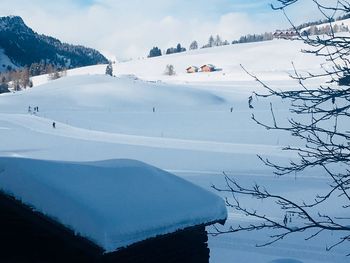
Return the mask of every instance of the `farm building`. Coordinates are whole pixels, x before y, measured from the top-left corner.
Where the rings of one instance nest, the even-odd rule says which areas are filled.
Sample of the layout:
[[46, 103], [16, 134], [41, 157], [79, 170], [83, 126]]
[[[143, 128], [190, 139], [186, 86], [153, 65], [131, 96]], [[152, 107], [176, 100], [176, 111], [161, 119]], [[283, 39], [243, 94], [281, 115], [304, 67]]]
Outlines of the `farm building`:
[[204, 72], [212, 72], [216, 70], [216, 67], [214, 65], [210, 64], [206, 64], [202, 66], [201, 67], [201, 71]]
[[226, 207], [222, 199], [171, 174], [140, 162], [128, 160], [120, 160], [90, 163], [74, 163], [8, 158], [0, 158], [0, 229], [1, 233], [0, 240], [3, 251], [0, 255], [1, 262], [137, 262], [209, 262], [209, 253], [205, 226], [225, 222], [227, 215]]
[[277, 39], [290, 39], [296, 37], [298, 35], [296, 31], [294, 30], [277, 30], [273, 35], [274, 38]]
[[187, 73], [195, 73], [199, 71], [199, 68], [195, 66], [191, 66], [186, 69]]

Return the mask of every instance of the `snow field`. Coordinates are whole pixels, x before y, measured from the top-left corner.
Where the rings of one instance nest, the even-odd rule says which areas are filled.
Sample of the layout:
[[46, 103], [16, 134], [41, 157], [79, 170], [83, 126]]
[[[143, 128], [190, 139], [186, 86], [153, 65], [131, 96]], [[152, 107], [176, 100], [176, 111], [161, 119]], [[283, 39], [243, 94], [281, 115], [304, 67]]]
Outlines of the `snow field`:
[[[284, 90], [298, 88], [295, 81], [288, 79], [288, 73], [292, 71], [291, 60], [302, 71], [319, 71], [321, 60], [298, 53], [305, 45], [294, 41], [275, 40], [269, 42], [230, 46], [196, 51], [155, 58], [116, 64], [114, 70], [115, 78], [103, 76], [105, 65], [79, 69], [68, 72], [67, 78], [49, 82], [43, 76], [33, 80], [36, 87], [22, 92], [0, 96], [0, 136], [1, 140], [0, 157], [18, 157], [75, 162], [97, 161], [112, 159], [135, 159], [169, 171], [208, 190], [212, 184], [220, 185], [224, 183], [222, 174], [223, 170], [238, 179], [247, 186], [256, 182], [264, 184], [272, 191], [303, 199], [311, 198], [313, 192], [324, 193], [328, 182], [324, 174], [318, 170], [309, 171], [301, 176], [287, 176], [279, 179], [255, 157], [260, 154], [280, 163], [286, 163], [296, 156], [281, 151], [281, 147], [288, 145], [303, 146], [300, 142], [286, 134], [268, 131], [257, 125], [250, 119], [253, 112], [262, 121], [271, 121], [269, 102], [254, 99], [254, 110], [248, 108], [248, 97], [255, 91], [263, 91], [259, 85], [243, 72], [239, 64], [243, 65], [275, 88]], [[279, 263], [301, 262], [305, 263], [326, 262], [347, 262], [345, 247], [326, 253], [325, 248], [334, 241], [335, 236], [323, 236], [319, 239], [304, 242], [303, 237], [291, 237], [269, 247], [256, 248], [255, 245], [267, 240], [268, 232], [255, 233], [210, 237], [211, 262], [236, 262]], [[211, 62], [223, 70], [212, 73], [187, 74], [183, 71], [190, 65], [199, 65]], [[278, 122], [285, 123], [290, 115], [288, 105], [279, 101], [272, 100]], [[254, 208], [266, 209], [274, 218], [282, 217], [276, 209], [268, 204], [257, 204], [248, 199], [243, 199], [245, 203]], [[246, 217], [230, 210], [227, 225], [249, 222]], [[166, 76], [162, 74], [167, 64], [174, 64], [177, 76]], [[36, 115], [26, 113], [29, 105], [40, 107]], [[339, 213], [337, 206], [332, 204], [324, 208], [335, 214]], [[322, 80], [308, 82], [311, 87], [317, 87]], [[56, 129], [51, 128], [54, 120], [57, 124]], [[344, 124], [345, 129], [350, 124]]]

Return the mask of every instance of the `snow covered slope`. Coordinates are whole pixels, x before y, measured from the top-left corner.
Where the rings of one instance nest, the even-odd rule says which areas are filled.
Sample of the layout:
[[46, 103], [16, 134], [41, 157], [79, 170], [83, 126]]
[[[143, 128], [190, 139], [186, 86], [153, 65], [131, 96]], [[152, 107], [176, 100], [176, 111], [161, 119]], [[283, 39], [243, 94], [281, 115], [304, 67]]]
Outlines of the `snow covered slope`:
[[[320, 64], [324, 64], [324, 61], [320, 58], [299, 52], [303, 49], [309, 48], [300, 41], [282, 40], [271, 41], [233, 45], [203, 49], [158, 57], [136, 60], [114, 64], [114, 74], [118, 76], [127, 75], [132, 75], [144, 80], [153, 81], [161, 81], [170, 83], [191, 84], [198, 84], [203, 83], [212, 85], [219, 84], [233, 85], [239, 81], [250, 81], [251, 77], [242, 70], [241, 65], [245, 67], [250, 71], [255, 73], [265, 80], [289, 80], [289, 74], [293, 72], [292, 61], [300, 72], [312, 71], [313, 72], [320, 70]], [[87, 67], [70, 70], [67, 73], [68, 76], [91, 75], [100, 74], [105, 74], [106, 64]], [[220, 70], [215, 72], [190, 74], [186, 73], [186, 68], [192, 65], [200, 67], [205, 64], [213, 64]], [[34, 86], [42, 85], [48, 82], [48, 75], [33, 77]], [[164, 73], [167, 64], [175, 65], [176, 76], [166, 76]]]
[[[72, 76], [91, 75], [101, 75], [105, 74], [106, 67], [107, 65], [100, 64], [102, 65], [97, 65], [84, 67], [72, 69], [67, 71], [67, 76]], [[43, 85], [49, 82], [50, 82], [48, 74], [46, 74], [37, 76], [31, 78], [33, 82], [33, 87]]]
[[13, 64], [11, 60], [4, 54], [4, 50], [2, 49], [0, 49], [0, 72], [3, 72], [8, 70], [8, 67], [11, 67], [13, 69], [17, 68], [17, 66]]
[[[152, 80], [160, 80], [170, 82], [224, 82], [242, 80], [249, 80], [250, 78], [242, 69], [240, 64], [267, 80], [279, 80], [288, 78], [287, 72], [292, 72], [293, 68], [291, 63], [293, 62], [298, 70], [303, 71], [319, 69], [323, 61], [319, 58], [302, 53], [300, 51], [307, 48], [301, 41], [279, 40], [271, 41], [243, 44], [232, 45], [198, 50], [152, 58], [140, 60], [136, 60], [124, 63], [116, 64], [115, 73], [120, 74], [133, 74], [143, 79]], [[203, 73], [187, 74], [185, 69], [192, 65], [200, 67], [205, 64], [213, 64], [222, 71], [212, 72], [214, 73]], [[165, 76], [164, 71], [167, 64], [175, 65], [176, 76]]]
[[105, 163], [76, 163], [41, 161], [26, 159], [0, 158], [0, 189], [14, 196], [39, 211], [53, 218], [59, 222], [71, 228], [77, 233], [91, 240], [109, 252], [149, 238], [170, 233], [193, 226], [212, 223], [226, 220], [227, 213], [224, 201], [219, 197], [176, 176], [140, 162], [128, 160], [116, 160]]
[[[299, 70], [320, 70], [319, 59], [298, 52], [306, 46], [296, 41], [277, 40], [268, 42], [237, 45], [194, 51], [162, 57], [116, 64], [114, 70], [116, 78], [105, 76], [105, 65], [83, 68], [68, 72], [68, 77], [49, 82], [43, 77], [41, 85], [16, 93], [0, 95], [0, 157], [17, 157], [75, 162], [97, 161], [112, 159], [132, 159], [141, 161], [171, 172], [209, 190], [212, 184], [219, 185], [224, 184], [223, 171], [247, 185], [257, 182], [268, 187], [270, 191], [308, 201], [313, 198], [312, 192], [325, 193], [328, 187], [327, 176], [321, 171], [309, 171], [300, 177], [290, 176], [276, 178], [268, 167], [264, 166], [255, 155], [259, 154], [277, 163], [285, 163], [295, 159], [295, 155], [280, 150], [287, 145], [304, 147], [302, 143], [287, 134], [276, 131], [268, 131], [251, 121], [252, 112], [259, 120], [271, 123], [270, 101], [254, 100], [254, 109], [248, 108], [248, 97], [255, 91], [262, 91], [261, 87], [240, 68], [239, 63], [262, 77], [274, 88], [283, 90], [299, 88], [296, 82], [287, 77], [292, 67], [290, 62], [295, 61]], [[211, 261], [223, 263], [234, 261], [240, 263], [250, 262], [263, 263], [293, 259], [304, 263], [335, 262], [348, 262], [346, 248], [326, 252], [325, 247], [332, 244], [334, 237], [328, 235], [304, 243], [303, 237], [286, 239], [269, 247], [259, 248], [254, 246], [268, 240], [268, 232], [254, 233], [210, 237]], [[212, 63], [221, 68], [220, 72], [191, 74], [183, 73], [188, 64], [199, 65], [203, 63]], [[272, 99], [276, 120], [283, 124], [290, 115], [288, 104]], [[243, 214], [229, 209], [227, 225], [249, 223]], [[162, 75], [166, 64], [174, 64], [178, 75], [169, 77]], [[336, 205], [327, 207], [327, 212], [344, 218], [349, 215], [339, 213]], [[250, 200], [246, 200], [253, 210], [268, 206], [262, 203], [254, 204]], [[28, 106], [39, 106], [39, 112], [28, 114]], [[278, 212], [270, 209], [269, 214], [284, 221]], [[308, 87], [318, 87], [320, 80], [308, 83]], [[57, 128], [51, 127], [54, 121]], [[350, 123], [344, 123], [350, 129]]]

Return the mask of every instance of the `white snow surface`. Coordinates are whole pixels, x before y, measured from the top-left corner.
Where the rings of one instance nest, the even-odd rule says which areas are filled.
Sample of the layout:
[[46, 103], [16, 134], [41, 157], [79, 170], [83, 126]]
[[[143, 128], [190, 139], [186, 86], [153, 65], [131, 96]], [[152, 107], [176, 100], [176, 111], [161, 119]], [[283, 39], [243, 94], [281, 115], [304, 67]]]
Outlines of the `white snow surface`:
[[[290, 90], [301, 89], [297, 82], [289, 78], [288, 74], [293, 72], [292, 60], [298, 71], [320, 72], [324, 60], [299, 52], [308, 47], [297, 41], [275, 40], [264, 42], [236, 45], [192, 51], [156, 58], [130, 61], [113, 65], [116, 78], [104, 76], [106, 64], [68, 71], [68, 77], [49, 82], [46, 75], [34, 78], [34, 88], [20, 92], [0, 95], [0, 156], [74, 163], [86, 168], [86, 163], [112, 159], [129, 159], [138, 160], [163, 169], [219, 195], [223, 198], [231, 196], [216, 192], [211, 187], [212, 183], [218, 186], [225, 185], [222, 171], [246, 186], [261, 184], [271, 192], [289, 197], [298, 201], [313, 201], [315, 194], [323, 195], [328, 192], [329, 179], [321, 169], [312, 169], [297, 175], [278, 177], [256, 157], [257, 153], [280, 165], [296, 159], [295, 154], [281, 150], [286, 145], [304, 147], [304, 143], [286, 133], [275, 131], [268, 131], [251, 120], [252, 113], [261, 121], [271, 123], [270, 101], [273, 106], [276, 119], [280, 124], [285, 124], [291, 116], [288, 103], [275, 99], [265, 100], [253, 98], [254, 109], [248, 108], [248, 97], [254, 92], [266, 92], [261, 86], [243, 71], [240, 64], [266, 82], [270, 87], [280, 90]], [[256, 244], [261, 244], [269, 240], [269, 232], [261, 231], [209, 237], [210, 263], [248, 262], [263, 263], [273, 262], [332, 263], [347, 263], [348, 246], [340, 246], [330, 251], [325, 250], [339, 240], [335, 233], [323, 233], [317, 238], [305, 242], [310, 233], [292, 236], [267, 247], [256, 248]], [[284, 216], [274, 205], [268, 202], [255, 202], [250, 198], [241, 198], [241, 203], [252, 209], [282, 221]], [[214, 64], [223, 71], [208, 73], [188, 74], [184, 71], [188, 65], [200, 65], [206, 63]], [[228, 218], [225, 227], [249, 224], [251, 219], [232, 209], [228, 209]], [[323, 206], [319, 213], [345, 218], [349, 217], [336, 201]], [[163, 73], [167, 64], [174, 64], [177, 75], [166, 77]], [[317, 88], [325, 79], [317, 79], [304, 83], [311, 88]], [[28, 113], [28, 106], [39, 106], [39, 113]], [[343, 123], [344, 129], [350, 130], [350, 123]], [[56, 130], [52, 126], [52, 122], [56, 122]]]
[[174, 175], [141, 162], [130, 160], [111, 160], [107, 162], [73, 163], [10, 158], [0, 158], [0, 189], [49, 216], [83, 236], [91, 240], [109, 252], [149, 238], [174, 232], [188, 227], [216, 222], [227, 218], [227, 212], [224, 201], [219, 197]]

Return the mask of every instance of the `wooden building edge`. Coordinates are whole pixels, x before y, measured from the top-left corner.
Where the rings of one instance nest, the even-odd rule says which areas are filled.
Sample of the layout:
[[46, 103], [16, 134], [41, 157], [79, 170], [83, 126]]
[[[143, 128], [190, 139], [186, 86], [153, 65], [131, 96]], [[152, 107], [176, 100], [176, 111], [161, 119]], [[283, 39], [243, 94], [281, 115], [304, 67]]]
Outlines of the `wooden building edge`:
[[202, 263], [209, 262], [210, 251], [207, 243], [208, 239], [205, 227], [215, 223], [225, 223], [223, 222], [213, 222], [184, 229], [171, 234], [167, 234], [136, 243], [130, 246], [111, 253], [104, 253], [103, 249], [87, 239], [79, 236], [75, 235], [73, 231], [42, 214], [12, 197], [0, 191], [0, 262], [13, 263], [64, 262], [86, 262], [90, 263], [99, 262], [137, 263], [146, 262], [183, 262]]

